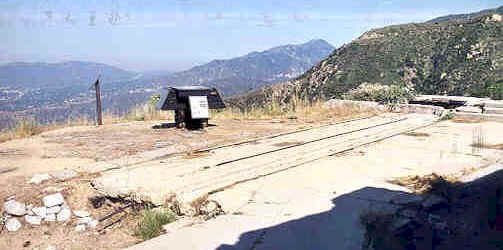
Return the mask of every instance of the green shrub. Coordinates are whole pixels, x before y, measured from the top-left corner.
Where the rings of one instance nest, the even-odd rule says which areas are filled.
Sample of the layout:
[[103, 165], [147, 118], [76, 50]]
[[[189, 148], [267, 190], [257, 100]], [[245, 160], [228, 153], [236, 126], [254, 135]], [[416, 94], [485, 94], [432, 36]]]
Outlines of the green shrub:
[[148, 240], [153, 238], [159, 236], [162, 230], [162, 226], [172, 222], [176, 219], [174, 214], [169, 210], [165, 209], [159, 210], [154, 209], [150, 209], [142, 212], [142, 217], [136, 228], [135, 232], [135, 236], [142, 238], [144, 240]]
[[384, 85], [377, 83], [363, 83], [356, 88], [349, 91], [343, 95], [344, 99], [360, 101], [371, 101], [378, 102], [384, 104], [389, 104], [408, 103], [415, 95], [415, 91], [411, 88], [401, 85]]

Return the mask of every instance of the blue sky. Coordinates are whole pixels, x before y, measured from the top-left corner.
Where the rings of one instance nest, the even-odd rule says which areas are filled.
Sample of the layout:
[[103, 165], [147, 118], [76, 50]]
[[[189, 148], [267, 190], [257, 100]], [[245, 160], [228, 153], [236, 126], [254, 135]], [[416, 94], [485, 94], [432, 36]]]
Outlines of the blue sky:
[[369, 29], [393, 24], [424, 21], [441, 15], [473, 12], [502, 5], [501, 0], [434, 0], [413, 1], [403, 0], [355, 0], [349, 1], [323, 0], [319, 1], [297, 0], [282, 1], [270, 0], [241, 1], [235, 0], [216, 0], [212, 1], [190, 0], [138, 1], [116, 0], [112, 1], [102, 0], [71, 1], [67, 0], [1, 0], [0, 5], [0, 35], [2, 42], [0, 49], [0, 64], [16, 61], [41, 62], [55, 62], [77, 60], [101, 62], [136, 71], [165, 70], [181, 70], [216, 59], [231, 58], [281, 45], [301, 43], [314, 39], [324, 39], [337, 47], [354, 39]]

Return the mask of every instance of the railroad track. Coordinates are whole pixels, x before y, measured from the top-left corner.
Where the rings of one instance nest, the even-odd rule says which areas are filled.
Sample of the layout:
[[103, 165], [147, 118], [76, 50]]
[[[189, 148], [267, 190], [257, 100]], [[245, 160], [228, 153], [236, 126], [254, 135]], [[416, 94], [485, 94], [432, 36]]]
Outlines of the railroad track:
[[234, 147], [236, 146], [254, 143], [261, 140], [272, 139], [285, 136], [292, 135], [304, 132], [337, 125], [345, 124], [357, 121], [361, 121], [368, 120], [375, 118], [377, 116], [366, 116], [368, 117], [363, 117], [347, 120], [335, 122], [332, 122], [328, 124], [300, 129], [292, 131], [286, 132], [255, 138], [232, 143], [221, 145], [197, 149], [190, 152], [180, 152], [166, 153], [162, 155], [153, 157], [148, 157], [145, 159], [133, 161], [130, 163], [124, 164], [121, 160], [115, 163], [111, 162], [106, 163], [105, 166], [91, 167], [89, 171], [93, 172], [102, 173], [109, 171], [131, 167], [139, 166], [144, 163], [147, 163], [158, 160], [165, 160], [179, 156], [182, 156], [188, 153], [193, 154], [199, 154], [208, 152], [219, 149]]
[[330, 125], [247, 142], [228, 145], [200, 151], [202, 154], [199, 158], [185, 159], [181, 156], [173, 158], [168, 162], [163, 164], [158, 163], [144, 164], [128, 168], [108, 172], [98, 180], [98, 187], [102, 187], [106, 193], [118, 194], [120, 191], [137, 192], [140, 197], [148, 197], [155, 203], [164, 202], [166, 195], [174, 193], [183, 201], [191, 201], [204, 195], [218, 192], [233, 185], [290, 169], [328, 156], [347, 151], [360, 146], [366, 145], [432, 124], [435, 120], [434, 116], [416, 115], [387, 117], [381, 116]]

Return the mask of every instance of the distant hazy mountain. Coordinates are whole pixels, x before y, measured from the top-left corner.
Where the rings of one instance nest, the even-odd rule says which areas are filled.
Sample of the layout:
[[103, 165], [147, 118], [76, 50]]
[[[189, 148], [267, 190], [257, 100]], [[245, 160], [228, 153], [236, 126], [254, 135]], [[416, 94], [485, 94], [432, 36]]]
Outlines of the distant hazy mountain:
[[102, 74], [102, 80], [107, 82], [112, 81], [131, 80], [137, 73], [126, 71], [113, 66], [99, 63], [74, 61], [59, 63], [27, 63], [23, 62], [17, 63], [11, 63], [0, 66], [0, 86], [15, 88], [50, 88], [55, 87], [57, 88], [83, 85], [88, 86], [95, 81], [98, 75]]
[[302, 74], [307, 70], [330, 54], [335, 48], [324, 40], [313, 40], [306, 43], [298, 45], [288, 45], [276, 47], [262, 52], [253, 52], [241, 57], [225, 60], [215, 60], [203, 65], [194, 67], [186, 71], [175, 73], [162, 79], [163, 84], [174, 85], [207, 85], [219, 88], [224, 94], [229, 95], [242, 92], [262, 86], [266, 84], [294, 78]]
[[468, 21], [474, 18], [475, 18], [486, 15], [493, 14], [503, 14], [503, 6], [501, 6], [501, 7], [493, 9], [488, 9], [473, 13], [465, 14], [449, 15], [441, 17], [436, 18], [429, 21], [427, 22], [430, 23], [436, 23], [450, 21]]

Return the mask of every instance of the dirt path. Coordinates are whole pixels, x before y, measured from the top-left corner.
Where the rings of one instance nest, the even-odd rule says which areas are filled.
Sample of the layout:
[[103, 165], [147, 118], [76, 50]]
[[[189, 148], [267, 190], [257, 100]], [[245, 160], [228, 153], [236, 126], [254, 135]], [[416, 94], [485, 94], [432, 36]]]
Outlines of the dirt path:
[[171, 196], [175, 194], [180, 202], [191, 202], [207, 194], [219, 191], [235, 184], [265, 176], [285, 170], [331, 155], [339, 153], [421, 127], [431, 125], [435, 120], [435, 116], [414, 114], [404, 115], [391, 114], [345, 123], [341, 123], [277, 137], [255, 141], [248, 143], [199, 152], [187, 159], [187, 156], [172, 158], [161, 161], [155, 161], [109, 171], [104, 174], [94, 182], [95, 186], [99, 191], [111, 196], [132, 196], [139, 199], [161, 205]]

